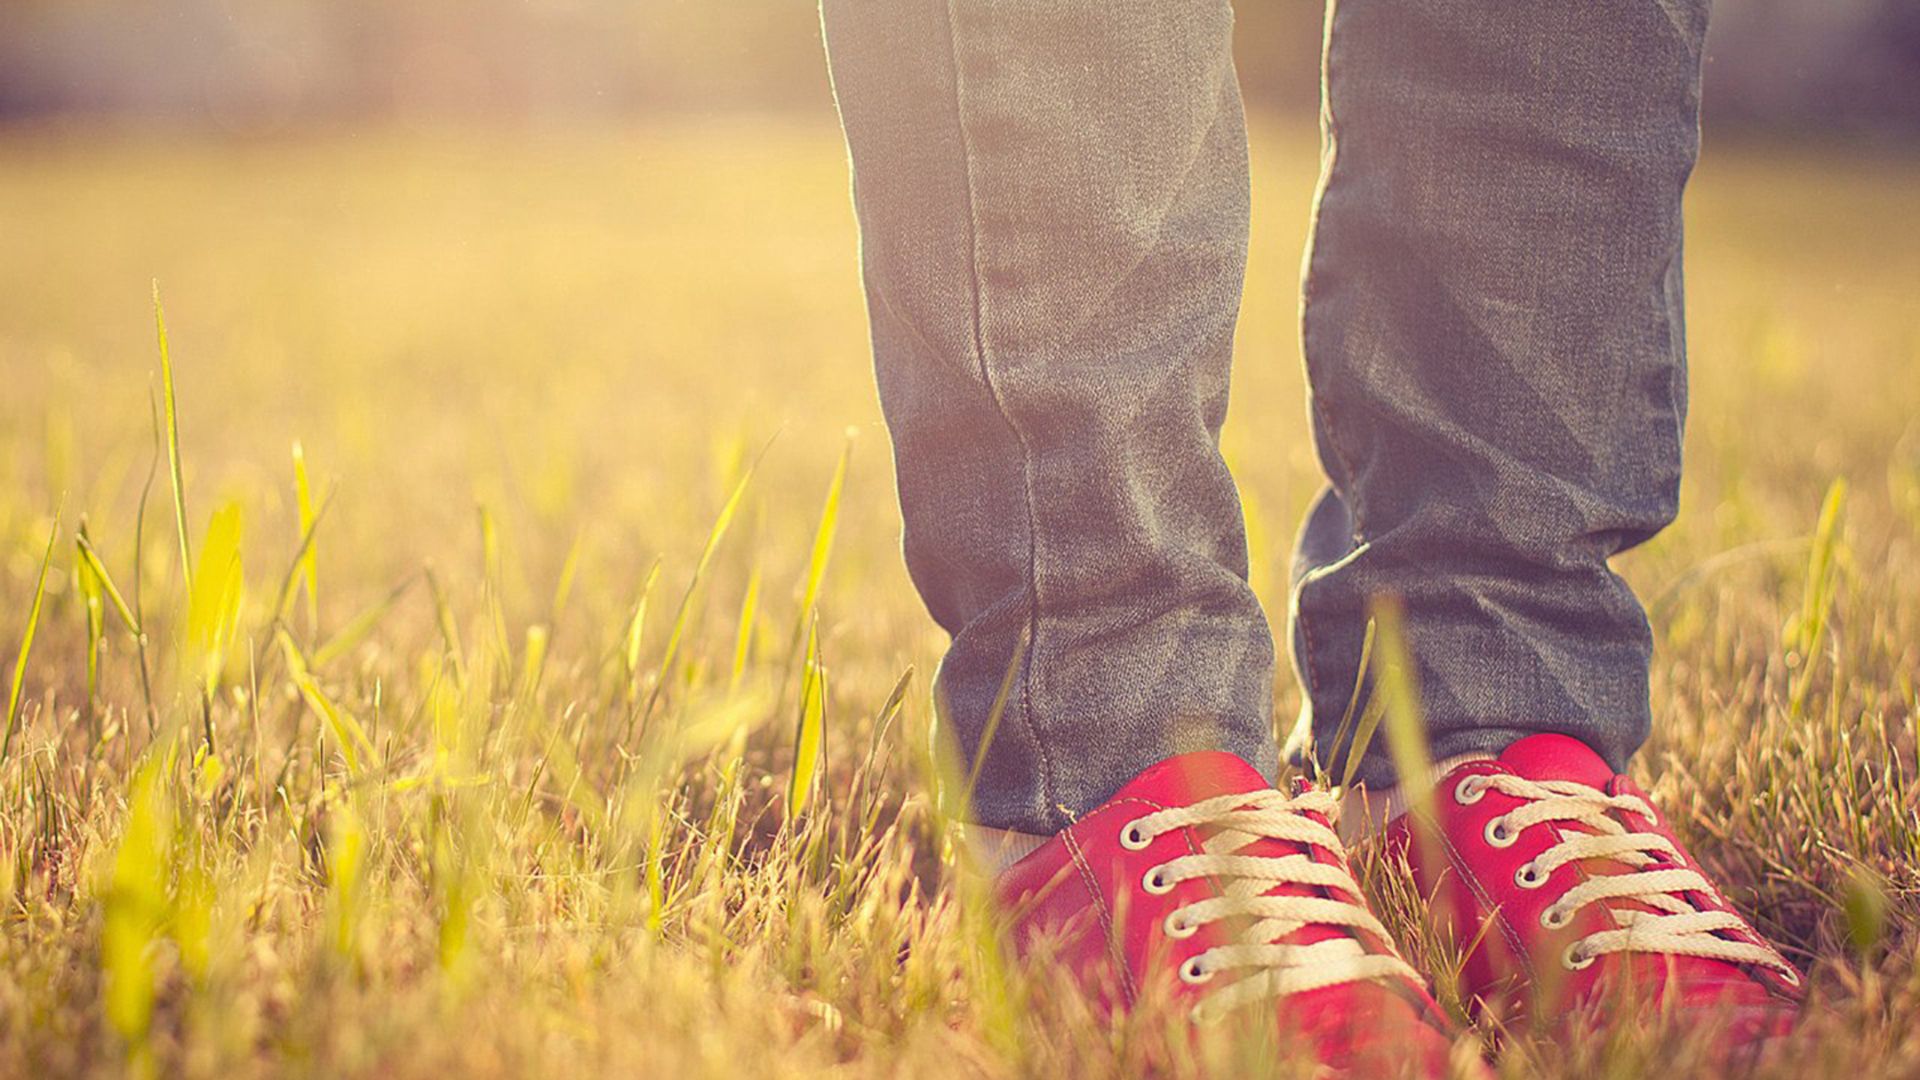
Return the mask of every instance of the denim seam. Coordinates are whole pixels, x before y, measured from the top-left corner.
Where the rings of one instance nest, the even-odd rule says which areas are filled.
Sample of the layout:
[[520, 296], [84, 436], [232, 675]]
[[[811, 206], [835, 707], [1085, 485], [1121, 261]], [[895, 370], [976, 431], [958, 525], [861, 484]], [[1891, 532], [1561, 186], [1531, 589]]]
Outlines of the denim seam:
[[[1321, 208], [1334, 185], [1339, 166], [1339, 126], [1333, 106], [1335, 25], [1338, 7], [1337, 0], [1332, 0], [1327, 7], [1322, 59], [1324, 86], [1323, 108], [1328, 156], [1325, 174], [1313, 203], [1307, 268], [1302, 281], [1302, 353], [1311, 383], [1316, 351], [1312, 347], [1311, 316], [1316, 306], [1312, 303], [1315, 268], [1321, 261], [1320, 226]], [[1340, 444], [1330, 413], [1320, 395], [1309, 392], [1311, 406], [1328, 433], [1327, 443], [1349, 485], [1354, 475], [1351, 460]], [[1364, 537], [1367, 531], [1359, 507], [1347, 505], [1355, 537]]]
[[[1683, 414], [1684, 384], [1687, 377], [1686, 332], [1683, 312], [1677, 319], [1673, 304], [1666, 304], [1662, 321], [1669, 353], [1677, 361], [1669, 367], [1667, 402], [1673, 425], [1671, 435], [1672, 459], [1676, 464], [1676, 473], [1672, 488], [1672, 510], [1664, 515], [1670, 520], [1678, 514], [1681, 494], [1678, 477], [1684, 467], [1685, 418]], [[1663, 269], [1663, 279], [1677, 272], [1684, 275], [1682, 247], [1676, 246]], [[1651, 635], [1650, 617], [1642, 604], [1642, 616]], [[1681, 205], [1677, 194], [1675, 205]], [[1682, 178], [1682, 191], [1686, 181]]]
[[[954, 115], [966, 180], [972, 334], [981, 380], [995, 409], [1020, 447], [1024, 502], [1027, 520], [1029, 608], [1025, 657], [1021, 657], [1021, 719], [1041, 758], [1041, 787], [1047, 813], [1058, 821], [1060, 814], [1054, 783], [1054, 765], [1045, 742], [1033, 721], [1032, 688], [1035, 670], [1034, 657], [1039, 648], [1040, 606], [1038, 579], [1038, 541], [1032, 471], [1033, 456], [1027, 436], [1006, 408], [991, 375], [985, 329], [985, 287], [980, 265], [980, 230], [973, 143], [966, 124], [962, 84], [962, 63], [955, 0], [946, 0], [949, 57], [953, 67]], [[975, 753], [982, 758], [992, 747], [979, 746]]]
[[[1350, 460], [1342, 448], [1330, 413], [1318, 392], [1313, 389], [1316, 350], [1312, 344], [1315, 268], [1320, 261], [1321, 207], [1333, 187], [1340, 160], [1338, 126], [1333, 107], [1333, 82], [1334, 36], [1338, 0], [1329, 0], [1323, 36], [1323, 109], [1328, 157], [1324, 174], [1313, 203], [1306, 271], [1302, 280], [1301, 329], [1302, 359], [1307, 369], [1310, 406], [1327, 434], [1326, 443], [1347, 483], [1351, 483], [1354, 473]], [[1308, 707], [1318, 727], [1316, 700], [1320, 695], [1319, 654], [1305, 606], [1302, 602], [1307, 588], [1319, 575], [1309, 572], [1295, 589], [1294, 619], [1301, 631], [1303, 658], [1302, 670], [1307, 682]], [[1366, 534], [1360, 510], [1349, 502], [1346, 506], [1356, 540]]]

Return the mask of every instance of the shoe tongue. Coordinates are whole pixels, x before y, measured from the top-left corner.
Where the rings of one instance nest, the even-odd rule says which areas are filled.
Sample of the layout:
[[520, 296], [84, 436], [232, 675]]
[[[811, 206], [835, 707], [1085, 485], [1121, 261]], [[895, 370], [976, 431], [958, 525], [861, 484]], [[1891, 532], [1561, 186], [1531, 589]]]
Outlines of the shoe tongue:
[[1147, 769], [1122, 788], [1114, 797], [1140, 799], [1166, 807], [1183, 807], [1225, 794], [1243, 794], [1272, 789], [1273, 785], [1250, 764], [1231, 753], [1216, 751], [1201, 751], [1169, 758]]
[[1581, 741], [1568, 736], [1548, 733], [1530, 736], [1513, 743], [1499, 757], [1498, 762], [1519, 776], [1536, 781], [1556, 780], [1577, 782], [1602, 790], [1608, 789], [1616, 774], [1606, 762]]

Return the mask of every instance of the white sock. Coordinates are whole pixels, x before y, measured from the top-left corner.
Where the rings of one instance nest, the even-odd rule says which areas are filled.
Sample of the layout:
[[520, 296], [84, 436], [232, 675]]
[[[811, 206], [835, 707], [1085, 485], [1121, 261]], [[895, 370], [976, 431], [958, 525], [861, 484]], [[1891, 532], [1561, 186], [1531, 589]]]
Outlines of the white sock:
[[[1352, 843], [1379, 833], [1407, 811], [1404, 785], [1398, 783], [1372, 790], [1361, 783], [1342, 791], [1342, 810], [1339, 830], [1344, 842]], [[1428, 773], [1435, 781], [1457, 767], [1471, 761], [1492, 760], [1495, 755], [1484, 752], [1469, 752], [1433, 762]]]
[[970, 858], [975, 868], [987, 875], [997, 875], [1025, 857], [1052, 837], [968, 824], [962, 827], [962, 848]]

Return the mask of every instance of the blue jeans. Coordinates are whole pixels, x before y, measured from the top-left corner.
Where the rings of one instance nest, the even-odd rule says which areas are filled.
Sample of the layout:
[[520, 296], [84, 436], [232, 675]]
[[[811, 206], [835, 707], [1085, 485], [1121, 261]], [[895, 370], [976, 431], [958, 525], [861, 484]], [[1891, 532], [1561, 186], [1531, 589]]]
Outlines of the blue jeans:
[[[1248, 236], [1249, 170], [1227, 0], [823, 0], [829, 60], [851, 154], [879, 391], [894, 443], [908, 567], [933, 617], [953, 635], [935, 690], [961, 753], [982, 760], [972, 814], [985, 825], [1048, 833], [1096, 805], [1148, 764], [1193, 749], [1226, 749], [1276, 771], [1272, 634], [1247, 581], [1247, 552], [1236, 490], [1218, 449]], [[1301, 533], [1290, 610], [1292, 652], [1307, 704], [1291, 742], [1342, 774], [1349, 746], [1333, 745], [1342, 717], [1368, 684], [1360, 662], [1374, 598], [1397, 597], [1434, 755], [1496, 750], [1534, 731], [1576, 735], [1620, 768], [1648, 734], [1651, 633], [1641, 606], [1607, 561], [1660, 530], [1676, 513], [1685, 394], [1680, 195], [1695, 158], [1704, 0], [1336, 0], [1329, 13], [1324, 69], [1324, 163], [1304, 284], [1303, 327], [1314, 435], [1329, 483]], [[1393, 770], [1377, 738], [1355, 762], [1360, 780], [1390, 784]]]

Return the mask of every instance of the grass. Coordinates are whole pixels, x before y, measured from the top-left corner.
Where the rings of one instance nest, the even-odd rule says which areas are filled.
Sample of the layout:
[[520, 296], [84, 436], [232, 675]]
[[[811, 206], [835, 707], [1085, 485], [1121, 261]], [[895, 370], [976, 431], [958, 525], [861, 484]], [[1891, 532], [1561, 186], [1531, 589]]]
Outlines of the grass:
[[[0, 1074], [1068, 1075], [1193, 1072], [1195, 1061], [1150, 1017], [1108, 1032], [1048, 978], [999, 965], [974, 891], [955, 873], [926, 746], [928, 673], [941, 648], [898, 563], [888, 456], [871, 389], [842, 149], [827, 122], [713, 122], [615, 132], [360, 132], [245, 143], [78, 131], [0, 136], [0, 371], [0, 657], [24, 673], [0, 780]], [[1818, 1007], [1779, 1074], [1920, 1076], [1920, 226], [1920, 161], [1711, 143], [1689, 207], [1694, 387], [1683, 520], [1621, 565], [1648, 600], [1659, 642], [1656, 737], [1635, 765], [1735, 901], [1813, 972]], [[1285, 544], [1318, 482], [1300, 397], [1294, 280], [1316, 153], [1310, 129], [1267, 123], [1256, 136], [1257, 231], [1227, 450], [1247, 494], [1256, 587], [1271, 613], [1284, 612]], [[1637, 1036], [1576, 1047], [1508, 1042], [1499, 1064], [1511, 1076], [1706, 1072], [1682, 1041]], [[1422, 962], [1447, 967], [1391, 866], [1365, 867]], [[147, 297], [156, 277], [167, 301], [167, 378]]]

